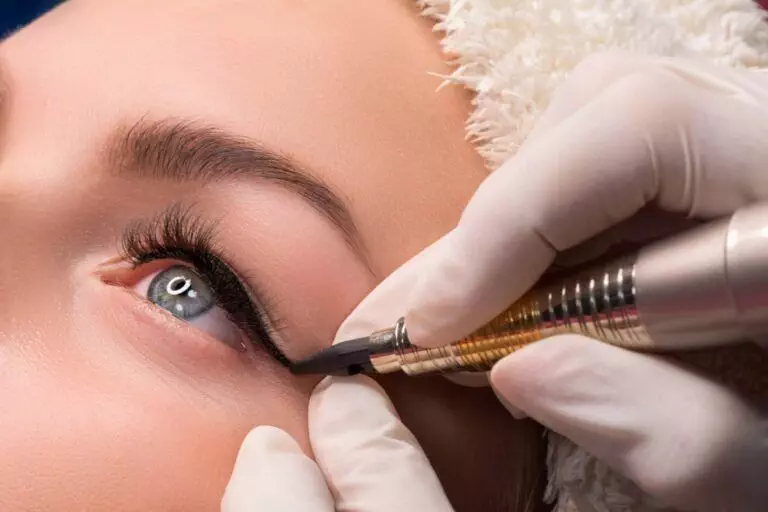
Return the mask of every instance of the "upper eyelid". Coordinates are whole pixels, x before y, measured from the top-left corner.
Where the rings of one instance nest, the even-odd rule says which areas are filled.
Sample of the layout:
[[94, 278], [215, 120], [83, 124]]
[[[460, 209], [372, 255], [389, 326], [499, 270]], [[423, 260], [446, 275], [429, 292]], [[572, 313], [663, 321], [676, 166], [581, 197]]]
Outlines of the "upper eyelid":
[[[121, 242], [121, 254], [136, 266], [158, 259], [175, 259], [191, 265], [213, 287], [218, 300], [238, 301], [237, 305], [221, 304], [231, 314], [233, 309], [246, 318], [238, 318], [251, 340], [256, 337], [272, 356], [287, 367], [290, 361], [274, 340], [279, 340], [281, 346], [286, 346], [279, 333], [283, 325], [273, 301], [269, 295], [254, 287], [252, 278], [246, 278], [228, 262], [226, 254], [217, 242], [216, 222], [208, 221], [194, 213], [194, 207], [175, 203], [158, 215], [132, 223], [124, 232]], [[222, 297], [213, 280], [223, 276], [207, 276], [206, 272], [217, 273], [225, 272], [233, 277], [234, 283], [228, 283], [228, 297]]]

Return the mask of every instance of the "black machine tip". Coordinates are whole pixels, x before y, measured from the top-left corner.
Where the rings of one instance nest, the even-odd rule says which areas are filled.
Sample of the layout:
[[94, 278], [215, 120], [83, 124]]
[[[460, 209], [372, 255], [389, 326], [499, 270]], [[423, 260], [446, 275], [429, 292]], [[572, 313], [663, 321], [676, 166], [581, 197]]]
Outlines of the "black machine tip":
[[305, 374], [338, 375], [347, 376], [365, 372], [371, 369], [370, 360], [369, 339], [365, 337], [340, 343], [290, 365], [290, 369], [293, 374]]

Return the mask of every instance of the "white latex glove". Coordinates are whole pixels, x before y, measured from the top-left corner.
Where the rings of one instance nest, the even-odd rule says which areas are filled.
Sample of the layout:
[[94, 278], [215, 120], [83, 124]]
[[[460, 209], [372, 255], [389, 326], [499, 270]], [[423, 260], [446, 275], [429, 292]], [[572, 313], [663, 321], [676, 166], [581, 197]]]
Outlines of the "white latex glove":
[[314, 391], [309, 404], [309, 423], [310, 439], [317, 463], [304, 454], [297, 443], [286, 432], [271, 426], [258, 426], [249, 433], [239, 452], [233, 474], [223, 497], [221, 511], [226, 512], [330, 512], [335, 511], [380, 512], [404, 511], [447, 512], [452, 510], [429, 463], [414, 437], [400, 421], [390, 402], [379, 385], [364, 376], [347, 378], [327, 378]]
[[[494, 317], [534, 284], [559, 251], [567, 249], [635, 214], [648, 203], [699, 218], [720, 216], [768, 195], [768, 73], [729, 69], [679, 60], [611, 54], [588, 59], [574, 71], [519, 152], [480, 186], [454, 230], [390, 276], [353, 313], [344, 326], [356, 332], [389, 326], [404, 313], [411, 340], [419, 346], [435, 346], [461, 338]], [[637, 483], [641, 488], [674, 506], [701, 510], [768, 511], [768, 435], [765, 421], [731, 392], [687, 370], [654, 357], [629, 352], [578, 336], [561, 337], [534, 344], [496, 364], [490, 379], [501, 399], [579, 444]]]

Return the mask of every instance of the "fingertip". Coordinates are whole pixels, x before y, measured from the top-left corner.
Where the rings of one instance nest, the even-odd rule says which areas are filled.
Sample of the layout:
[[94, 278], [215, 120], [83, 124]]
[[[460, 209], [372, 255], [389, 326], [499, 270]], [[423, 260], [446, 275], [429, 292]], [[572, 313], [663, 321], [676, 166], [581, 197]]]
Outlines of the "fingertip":
[[362, 393], [375, 393], [386, 399], [386, 395], [382, 387], [375, 381], [371, 378], [361, 374], [341, 377], [335, 376], [327, 376], [318, 383], [313, 392], [311, 400], [327, 394], [344, 394], [348, 393], [353, 395], [358, 393], [356, 389], [363, 389], [370, 390]]
[[248, 479], [253, 475], [259, 474], [263, 469], [265, 462], [285, 456], [305, 456], [297, 442], [288, 434], [278, 428], [270, 426], [257, 426], [248, 433], [242, 443], [235, 462], [230, 487], [244, 478]]
[[528, 417], [526, 413], [521, 409], [514, 405], [498, 390], [492, 386], [491, 388], [499, 401], [504, 407], [515, 419], [520, 420], [524, 419]]
[[495, 393], [503, 398], [514, 407], [525, 410], [536, 397], [547, 391], [548, 386], [552, 383], [552, 377], [569, 364], [582, 364], [584, 360], [583, 356], [591, 344], [600, 342], [577, 335], [560, 335], [535, 342], [503, 358], [494, 365], [490, 373], [490, 381]]
[[275, 427], [269, 426], [258, 426], [251, 430], [244, 439], [237, 456], [232, 473], [221, 500], [221, 511], [226, 512], [244, 512], [254, 510], [274, 511], [283, 510], [300, 510], [325, 511], [333, 509], [333, 501], [320, 470], [312, 460], [304, 454], [297, 442], [287, 433]]
[[502, 403], [513, 403], [517, 401], [518, 382], [516, 370], [517, 362], [516, 358], [522, 354], [516, 353], [507, 356], [496, 363], [492, 368], [489, 374], [489, 381], [494, 392], [502, 401]]
[[378, 416], [397, 416], [394, 407], [382, 387], [372, 379], [363, 375], [356, 375], [345, 377], [327, 376], [315, 388], [310, 398], [309, 406], [310, 422], [316, 424], [320, 420], [322, 426], [328, 421], [336, 424], [343, 418], [353, 422], [361, 418], [358, 413], [376, 414]]
[[257, 456], [267, 452], [291, 454], [303, 454], [303, 453], [297, 442], [288, 434], [280, 429], [272, 426], [262, 425], [254, 428], [248, 433], [240, 449], [240, 453], [246, 456], [256, 455]]
[[[405, 324], [407, 327], [408, 339], [413, 345], [423, 348], [433, 348], [442, 346], [461, 338], [463, 335], [452, 326], [448, 326], [451, 330], [451, 335], [442, 321], [437, 323], [432, 320], [437, 315], [432, 312], [433, 306], [427, 305], [419, 310], [413, 311], [407, 311], [405, 315]], [[447, 310], [449, 307], [444, 299], [440, 307]], [[417, 298], [417, 304], [421, 300]]]
[[464, 244], [455, 228], [443, 237], [432, 252], [428, 266], [424, 265], [412, 286], [406, 300], [405, 320], [409, 341], [419, 347], [430, 348], [445, 345], [470, 333], [473, 326], [467, 327], [467, 316], [471, 323], [477, 314], [477, 308], [468, 308], [467, 303], [475, 295], [472, 286], [478, 284], [477, 270], [469, 262], [463, 248]]
[[490, 381], [493, 388], [499, 390], [508, 387], [514, 387], [525, 382], [525, 377], [530, 371], [532, 366], [539, 367], [540, 363], [541, 345], [547, 340], [541, 340], [528, 345], [504, 357], [495, 363], [490, 372]]
[[[535, 283], [535, 278], [543, 273], [554, 256], [553, 250], [533, 230], [521, 229], [506, 237], [485, 239], [476, 229], [462, 229], [456, 228], [446, 236], [429, 264], [425, 265], [411, 289], [406, 301], [405, 320], [409, 339], [416, 347], [433, 348], [462, 339], [492, 320], [506, 309]], [[510, 259], [519, 261], [511, 273], [508, 264]]]
[[337, 332], [334, 339], [335, 343], [366, 336], [377, 330], [394, 326], [398, 319], [404, 316], [405, 310], [405, 303], [403, 299], [404, 290], [409, 290], [425, 271], [432, 266], [433, 256], [445, 242], [445, 237], [438, 240], [395, 270], [375, 287], [373, 291], [365, 297], [343, 322]]

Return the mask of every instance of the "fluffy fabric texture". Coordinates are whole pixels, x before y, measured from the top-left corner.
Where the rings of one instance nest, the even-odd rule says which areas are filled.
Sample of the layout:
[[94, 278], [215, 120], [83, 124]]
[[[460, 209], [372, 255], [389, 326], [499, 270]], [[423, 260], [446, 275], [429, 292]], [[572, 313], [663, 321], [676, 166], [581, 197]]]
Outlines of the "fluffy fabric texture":
[[[727, 66], [742, 67], [766, 67], [768, 63], [768, 25], [760, 8], [751, 0], [418, 0], [424, 14], [436, 20], [435, 30], [444, 32], [443, 47], [448, 54], [454, 56], [454, 72], [446, 78], [446, 84], [457, 84], [474, 91], [473, 111], [467, 122], [467, 132], [492, 170], [509, 158], [524, 141], [541, 112], [548, 106], [552, 94], [578, 62], [590, 54], [616, 48], [638, 53], [704, 59]], [[634, 485], [564, 438], [551, 433], [548, 461], [549, 472], [548, 499], [556, 501], [556, 512], [655, 511], [666, 510]]]

